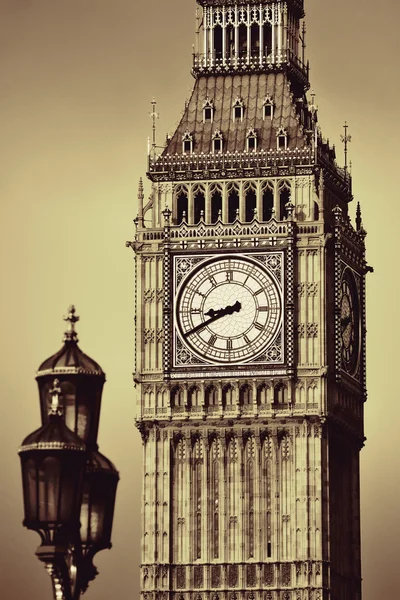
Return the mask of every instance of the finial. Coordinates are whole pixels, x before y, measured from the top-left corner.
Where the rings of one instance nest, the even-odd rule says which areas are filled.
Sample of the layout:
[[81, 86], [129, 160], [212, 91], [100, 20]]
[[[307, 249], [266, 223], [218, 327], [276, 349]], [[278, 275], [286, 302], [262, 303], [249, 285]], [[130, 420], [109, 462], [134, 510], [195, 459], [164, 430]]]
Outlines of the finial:
[[254, 207], [253, 212], [253, 219], [257, 219], [257, 207]]
[[159, 114], [156, 111], [156, 101], [154, 97], [153, 98], [151, 102], [152, 108], [150, 115], [152, 119], [152, 147], [153, 151], [155, 151], [156, 143], [156, 119], [159, 118]]
[[347, 162], [347, 154], [348, 152], [347, 145], [350, 141], [351, 143], [351, 136], [347, 134], [348, 126], [346, 120], [345, 123], [343, 127], [344, 129], [344, 135], [341, 135], [341, 140], [344, 144], [344, 158], [345, 163], [344, 165], [345, 177], [347, 180], [347, 173], [348, 169]]
[[172, 213], [172, 212], [167, 205], [164, 210], [163, 209], [162, 214], [164, 218], [164, 224], [165, 226], [169, 226]]
[[237, 208], [236, 211], [236, 219], [239, 219], [239, 208]]
[[218, 212], [218, 220], [222, 220], [222, 209], [219, 209]]
[[362, 222], [361, 213], [360, 203], [358, 201], [356, 211], [356, 227], [357, 231], [360, 231], [362, 226]]
[[293, 204], [290, 200], [286, 203], [285, 207], [287, 215], [287, 219], [290, 220], [292, 219], [294, 210], [294, 206]]
[[79, 320], [79, 316], [75, 316], [75, 309], [74, 305], [71, 305], [68, 310], [68, 314], [63, 318], [68, 324], [67, 330], [64, 334], [63, 342], [69, 341], [73, 341], [76, 343], [78, 342], [77, 333], [75, 330], [75, 323]]
[[139, 178], [138, 188], [138, 192], [137, 196], [138, 200], [138, 213], [136, 227], [139, 223], [142, 226], [144, 226], [143, 218], [144, 216], [143, 212], [144, 208], [143, 209], [144, 201], [144, 190], [142, 177]]
[[142, 177], [139, 178], [138, 189], [138, 198], [144, 198], [144, 190]]
[[305, 59], [306, 39], [306, 25], [305, 21], [303, 21], [302, 28], [302, 34], [300, 37], [302, 45], [302, 62], [304, 66]]
[[203, 221], [204, 219], [204, 211], [202, 208], [200, 211], [200, 220]]
[[53, 386], [50, 391], [51, 397], [51, 402], [48, 413], [50, 415], [55, 415], [62, 416], [63, 408], [60, 402], [61, 389], [60, 386], [60, 382], [57, 378], [53, 380]]
[[332, 212], [334, 216], [335, 224], [338, 225], [342, 222], [342, 210], [337, 204], [332, 210]]

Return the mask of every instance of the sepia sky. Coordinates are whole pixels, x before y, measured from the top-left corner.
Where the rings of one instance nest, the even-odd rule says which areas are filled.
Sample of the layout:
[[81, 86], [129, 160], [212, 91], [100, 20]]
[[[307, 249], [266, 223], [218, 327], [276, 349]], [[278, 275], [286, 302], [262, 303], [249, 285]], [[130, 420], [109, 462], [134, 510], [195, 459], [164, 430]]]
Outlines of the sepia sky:
[[[68, 304], [74, 303], [81, 318], [77, 326], [81, 348], [101, 365], [107, 374], [100, 425], [100, 450], [115, 463], [121, 474], [114, 523], [113, 550], [100, 553], [95, 560], [101, 574], [84, 596], [88, 600], [134, 600], [139, 592], [141, 447], [139, 432], [134, 428], [135, 400], [132, 380], [133, 358], [133, 259], [124, 242], [133, 238], [138, 178], [145, 175], [147, 139], [151, 132], [150, 101], [155, 96], [160, 117], [157, 123], [159, 144], [176, 125], [193, 84], [190, 69], [195, 26], [195, 0], [140, 2], [136, 0], [0, 0], [0, 84], [1, 322], [0, 549], [0, 588], [4, 600], [43, 600], [52, 596], [50, 579], [34, 554], [40, 536], [22, 527], [22, 489], [17, 449], [23, 438], [41, 425], [35, 371], [41, 362], [60, 348]], [[378, 5], [359, 0], [306, 0], [307, 24], [307, 50], [323, 134], [336, 144], [338, 160], [343, 164], [342, 125], [347, 120], [352, 138], [348, 153], [353, 165], [353, 188], [356, 201], [360, 199], [367, 236], [368, 260], [376, 272], [368, 277], [368, 400], [365, 413], [366, 445], [361, 454], [361, 480], [363, 600], [387, 599], [398, 587], [400, 520], [398, 516], [399, 480], [399, 395], [397, 382], [399, 349], [399, 138], [399, 4], [393, 0], [381, 0]]]

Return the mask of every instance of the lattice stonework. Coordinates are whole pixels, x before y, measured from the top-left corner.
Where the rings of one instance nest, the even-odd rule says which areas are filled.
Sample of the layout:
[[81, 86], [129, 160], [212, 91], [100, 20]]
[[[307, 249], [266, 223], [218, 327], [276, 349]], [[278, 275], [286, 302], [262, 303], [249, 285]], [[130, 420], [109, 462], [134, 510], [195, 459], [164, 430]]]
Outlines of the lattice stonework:
[[[173, 307], [173, 332], [172, 367], [180, 369], [197, 366], [205, 371], [224, 365], [228, 370], [233, 364], [242, 365], [251, 364], [253, 368], [261, 369], [270, 366], [283, 365], [285, 360], [283, 319], [285, 286], [284, 251], [257, 252], [220, 254], [199, 254], [195, 256], [188, 254], [172, 254], [172, 296], [170, 300], [166, 299], [165, 304]], [[225, 321], [219, 320], [218, 311], [231, 311], [224, 315]], [[238, 323], [235, 330], [228, 329], [231, 323]], [[198, 376], [198, 372], [189, 372], [187, 376]]]

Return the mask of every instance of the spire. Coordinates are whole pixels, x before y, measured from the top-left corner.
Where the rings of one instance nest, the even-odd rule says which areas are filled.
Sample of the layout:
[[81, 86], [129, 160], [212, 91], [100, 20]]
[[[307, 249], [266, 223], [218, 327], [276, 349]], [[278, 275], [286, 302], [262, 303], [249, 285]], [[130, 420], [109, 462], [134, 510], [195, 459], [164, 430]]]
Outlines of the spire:
[[357, 231], [360, 231], [362, 227], [362, 223], [361, 212], [360, 204], [358, 201], [356, 211], [356, 227]]
[[345, 123], [343, 127], [345, 132], [344, 135], [341, 135], [341, 140], [344, 144], [344, 165], [345, 177], [347, 178], [348, 169], [347, 160], [347, 154], [348, 152], [347, 145], [350, 141], [351, 143], [351, 136], [347, 134], [348, 126], [346, 120]]
[[142, 177], [140, 177], [138, 187], [138, 196], [137, 194], [138, 201], [138, 223], [143, 224], [143, 211], [144, 191], [143, 182]]
[[156, 120], [159, 116], [157, 112], [156, 111], [156, 101], [154, 97], [153, 98], [151, 102], [152, 108], [150, 115], [150, 116], [152, 120], [152, 142], [151, 146], [153, 154], [154, 155], [155, 154], [156, 144]]
[[68, 310], [68, 314], [63, 318], [68, 324], [67, 330], [65, 331], [63, 341], [65, 342], [72, 341], [78, 343], [77, 333], [75, 330], [75, 323], [79, 320], [79, 316], [75, 316], [75, 309], [74, 305], [71, 305]]

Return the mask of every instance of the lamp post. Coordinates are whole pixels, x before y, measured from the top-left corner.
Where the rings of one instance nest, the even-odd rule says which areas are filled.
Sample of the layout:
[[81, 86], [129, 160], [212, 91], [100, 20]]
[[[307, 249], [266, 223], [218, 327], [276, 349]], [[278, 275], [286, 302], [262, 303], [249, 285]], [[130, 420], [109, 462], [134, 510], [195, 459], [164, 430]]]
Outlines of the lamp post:
[[99, 365], [80, 350], [74, 324], [80, 319], [75, 314], [75, 309], [72, 305], [65, 320], [69, 324], [64, 336], [64, 344], [60, 351], [42, 363], [37, 374], [41, 408], [42, 426], [24, 439], [19, 452], [21, 460], [25, 517], [23, 523], [27, 528], [38, 532], [42, 542], [36, 551], [38, 557], [44, 564], [52, 579], [54, 600], [77, 600], [98, 573], [92, 561], [95, 554], [101, 550], [111, 547], [111, 535], [116, 491], [119, 475], [112, 463], [98, 451], [97, 438], [102, 390], [105, 376]]

